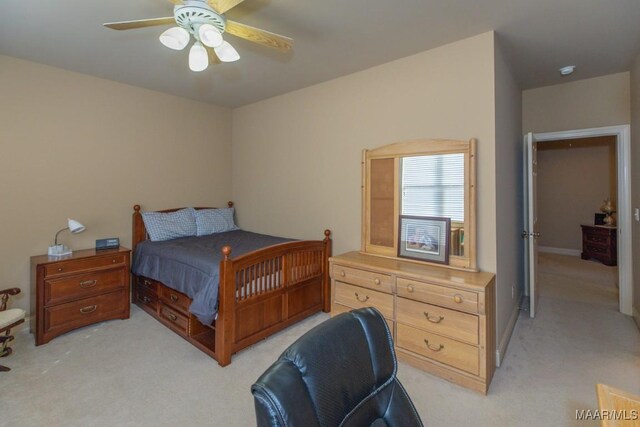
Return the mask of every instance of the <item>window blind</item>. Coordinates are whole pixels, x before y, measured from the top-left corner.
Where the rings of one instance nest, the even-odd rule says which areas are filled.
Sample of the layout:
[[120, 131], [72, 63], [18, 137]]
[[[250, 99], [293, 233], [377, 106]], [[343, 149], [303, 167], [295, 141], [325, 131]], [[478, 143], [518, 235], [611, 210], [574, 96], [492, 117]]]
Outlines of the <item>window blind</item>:
[[464, 222], [464, 153], [454, 154], [433, 155], [414, 157], [406, 157], [402, 159], [402, 215], [431, 216], [451, 218], [452, 221]]

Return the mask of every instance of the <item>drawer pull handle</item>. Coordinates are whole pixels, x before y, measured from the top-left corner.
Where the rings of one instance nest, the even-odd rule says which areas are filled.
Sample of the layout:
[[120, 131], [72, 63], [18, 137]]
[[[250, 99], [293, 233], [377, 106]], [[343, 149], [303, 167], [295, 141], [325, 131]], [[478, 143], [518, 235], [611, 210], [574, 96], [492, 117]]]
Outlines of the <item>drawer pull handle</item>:
[[112, 263], [116, 263], [117, 261], [118, 260], [114, 259], [113, 258]]
[[430, 345], [428, 340], [426, 339], [424, 339], [425, 345], [426, 343], [427, 348], [435, 352], [438, 352], [444, 349], [444, 345], [440, 344], [438, 347]]
[[341, 277], [345, 277], [346, 275], [345, 271], [343, 269], [340, 273], [340, 274]]
[[453, 300], [454, 298], [454, 302], [458, 303], [462, 303], [463, 301], [463, 297], [459, 294], [455, 294]]
[[167, 316], [170, 320], [175, 322], [177, 320], [177, 316], [173, 314], [169, 313]]
[[369, 300], [369, 296], [367, 294], [362, 300], [360, 297], [358, 293], [356, 292], [355, 291], [355, 296], [358, 301], [363, 302], [363, 303], [368, 301]]
[[142, 299], [143, 302], [147, 304], [148, 304], [152, 301], [151, 300], [149, 297], [145, 296], [143, 296]]
[[376, 285], [380, 285], [381, 282], [379, 278], [375, 278], [374, 281], [374, 282]]
[[145, 285], [150, 286], [152, 284], [151, 281], [150, 281], [146, 279], [145, 278], [144, 283]]
[[59, 272], [61, 272], [65, 270], [61, 267], [56, 270]]
[[87, 280], [79, 283], [79, 286], [84, 289], [92, 287], [96, 285], [97, 284], [97, 280]]
[[173, 302], [177, 302], [179, 298], [178, 297], [178, 296], [174, 294], [170, 294], [170, 300]]
[[432, 323], [440, 323], [445, 318], [442, 316], [438, 316], [430, 317], [428, 312], [423, 312], [427, 320]]
[[99, 306], [95, 305], [90, 306], [84, 307], [79, 310], [81, 314], [88, 314], [94, 312], [97, 308]]
[[412, 285], [408, 285], [407, 287], [407, 291], [410, 293], [414, 292], [414, 289]]

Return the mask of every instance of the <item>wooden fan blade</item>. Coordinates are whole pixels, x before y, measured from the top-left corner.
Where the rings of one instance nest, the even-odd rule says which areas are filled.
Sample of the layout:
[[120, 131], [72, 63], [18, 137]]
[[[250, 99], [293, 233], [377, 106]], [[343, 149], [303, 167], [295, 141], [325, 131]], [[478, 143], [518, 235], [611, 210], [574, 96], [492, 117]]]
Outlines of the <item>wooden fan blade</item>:
[[293, 39], [280, 35], [256, 28], [230, 20], [227, 20], [226, 31], [227, 33], [273, 48], [283, 51], [287, 51], [292, 49]]
[[203, 45], [208, 53], [209, 60], [210, 64], [220, 64], [221, 62], [219, 58], [215, 52], [214, 48], [208, 47], [210, 46]]
[[174, 17], [166, 17], [164, 18], [158, 18], [139, 20], [108, 23], [102, 24], [106, 27], [116, 30], [124, 30], [156, 26], [176, 24]]
[[182, 0], [170, 0], [168, 1], [175, 5], [180, 5], [184, 4]]
[[222, 14], [236, 6], [245, 0], [207, 0], [207, 3], [218, 13]]

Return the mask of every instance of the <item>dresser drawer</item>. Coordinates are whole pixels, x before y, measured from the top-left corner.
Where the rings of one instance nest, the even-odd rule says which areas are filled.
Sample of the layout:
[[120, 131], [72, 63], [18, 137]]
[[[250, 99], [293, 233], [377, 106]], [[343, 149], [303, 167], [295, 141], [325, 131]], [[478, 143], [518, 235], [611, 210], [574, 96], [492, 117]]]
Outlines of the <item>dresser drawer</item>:
[[187, 334], [189, 329], [189, 318], [178, 311], [171, 308], [161, 302], [160, 301], [160, 306], [159, 313], [161, 318], [170, 324], [175, 328], [179, 330], [185, 334]]
[[594, 254], [609, 255], [610, 253], [610, 249], [608, 246], [604, 246], [591, 244], [585, 244], [584, 247], [584, 252], [588, 252], [590, 254]]
[[174, 310], [180, 311], [186, 315], [188, 315], [188, 311], [191, 301], [188, 296], [180, 292], [174, 290], [163, 285], [158, 286], [159, 292], [159, 298], [164, 304], [168, 306]]
[[157, 311], [158, 299], [157, 294], [149, 289], [142, 286], [138, 285], [136, 296], [136, 301], [150, 308], [154, 311]]
[[610, 244], [611, 240], [611, 236], [607, 234], [603, 235], [604, 234], [599, 234], [585, 233], [584, 238], [585, 243], [590, 244], [606, 246]]
[[397, 323], [396, 340], [396, 345], [399, 347], [475, 375], [479, 375], [479, 352], [478, 347], [466, 344], [447, 338], [405, 325], [401, 323]]
[[469, 314], [404, 298], [397, 298], [396, 303], [397, 322], [401, 323], [449, 337], [472, 344], [477, 345], [479, 341], [479, 323], [478, 316]]
[[125, 264], [125, 256], [129, 256], [121, 253], [108, 256], [91, 257], [82, 259], [56, 262], [45, 266], [45, 277], [54, 276], [79, 272], [117, 265], [121, 265]]
[[402, 278], [397, 278], [397, 292], [398, 296], [425, 302], [436, 305], [448, 307], [468, 312], [474, 313], [478, 313], [478, 294], [474, 292], [464, 291], [433, 284], [409, 280]]
[[[332, 317], [353, 310], [353, 308], [334, 302], [332, 305], [331, 315]], [[394, 332], [393, 321], [390, 319], [384, 318], [387, 323], [390, 332], [392, 336], [393, 338], [394, 336]]]
[[333, 279], [339, 281], [366, 287], [372, 289], [390, 294], [392, 293], [392, 277], [389, 275], [367, 271], [344, 266], [337, 264], [333, 264], [331, 275]]
[[54, 331], [70, 330], [104, 320], [115, 318], [119, 315], [127, 313], [129, 299], [125, 294], [125, 289], [122, 290], [83, 299], [50, 307], [44, 308], [44, 331], [47, 333]]
[[44, 305], [50, 305], [115, 290], [119, 288], [124, 288], [126, 280], [125, 274], [127, 274], [123, 268], [117, 268], [119, 269], [107, 270], [70, 276], [64, 276], [54, 279], [44, 281]]
[[361, 287], [355, 286], [340, 282], [335, 282], [335, 302], [352, 308], [373, 307], [379, 310], [385, 318], [393, 319], [393, 296], [388, 294]]

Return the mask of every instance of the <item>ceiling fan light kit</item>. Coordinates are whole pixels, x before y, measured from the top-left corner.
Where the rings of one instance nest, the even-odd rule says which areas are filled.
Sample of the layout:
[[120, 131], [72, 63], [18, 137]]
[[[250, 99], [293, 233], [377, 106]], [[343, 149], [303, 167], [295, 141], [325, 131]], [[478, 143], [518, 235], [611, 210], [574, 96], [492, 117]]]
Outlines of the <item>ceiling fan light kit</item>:
[[284, 51], [290, 50], [293, 43], [292, 39], [263, 30], [227, 20], [224, 13], [245, 0], [169, 0], [175, 4], [173, 17], [109, 23], [104, 24], [107, 28], [122, 30], [153, 26], [178, 24], [162, 33], [159, 38], [161, 43], [168, 48], [176, 50], [182, 50], [189, 44], [192, 35], [195, 41], [189, 52], [189, 69], [197, 72], [205, 70], [208, 66], [210, 57], [213, 62], [233, 62], [240, 59], [240, 55], [233, 46], [223, 39], [223, 33], [228, 33], [247, 40]]

